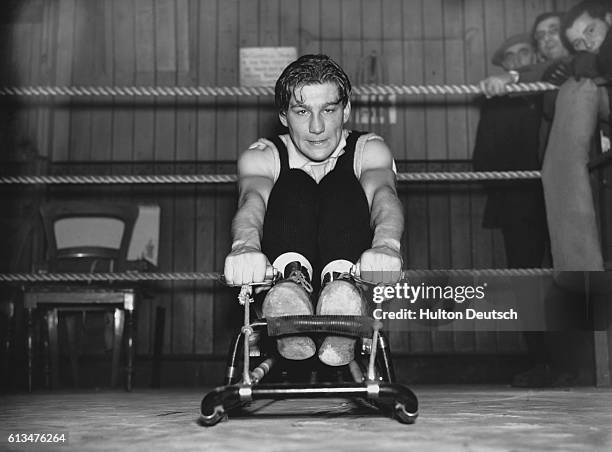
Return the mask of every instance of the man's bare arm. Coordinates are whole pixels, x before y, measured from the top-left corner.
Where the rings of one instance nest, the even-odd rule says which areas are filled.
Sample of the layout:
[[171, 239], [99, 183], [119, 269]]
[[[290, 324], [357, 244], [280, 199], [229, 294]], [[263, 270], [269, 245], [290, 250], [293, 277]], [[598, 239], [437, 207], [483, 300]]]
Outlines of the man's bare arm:
[[259, 141], [242, 154], [238, 161], [239, 191], [238, 208], [232, 223], [232, 245], [230, 254], [226, 257], [224, 273], [228, 283], [237, 284], [243, 284], [263, 281], [265, 277], [266, 267], [270, 263], [261, 251], [261, 242], [264, 221], [268, 199], [274, 183], [273, 167], [274, 162], [269, 149]]
[[360, 262], [361, 271], [379, 276], [378, 280], [384, 282], [390, 282], [397, 279], [402, 266], [401, 253], [401, 242], [404, 226], [403, 207], [397, 195], [395, 174], [393, 170], [393, 158], [391, 152], [385, 143], [379, 140], [369, 140], [365, 146], [360, 181], [369, 202], [371, 227], [374, 233], [372, 247], [361, 255]]

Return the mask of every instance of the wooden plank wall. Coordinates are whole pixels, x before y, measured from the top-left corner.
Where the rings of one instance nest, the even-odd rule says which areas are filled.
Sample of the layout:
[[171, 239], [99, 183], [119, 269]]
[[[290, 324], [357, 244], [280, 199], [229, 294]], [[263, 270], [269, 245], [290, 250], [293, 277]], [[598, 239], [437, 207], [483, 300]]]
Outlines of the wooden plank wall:
[[[29, 0], [2, 26], [4, 60], [11, 63], [1, 76], [4, 83], [26, 85], [231, 85], [239, 84], [238, 48], [249, 46], [295, 46], [299, 53], [325, 52], [341, 63], [354, 81], [403, 84], [473, 83], [498, 70], [489, 63], [490, 55], [506, 36], [528, 29], [536, 13], [567, 9], [575, 0], [109, 0]], [[93, 100], [87, 98], [24, 106], [18, 110], [13, 145], [25, 143], [53, 162], [78, 161], [134, 162], [134, 165], [110, 165], [103, 171], [119, 173], [128, 171], [161, 173], [191, 171], [194, 165], [181, 166], [180, 162], [199, 161], [198, 170], [213, 172], [234, 169], [213, 164], [231, 160], [255, 138], [273, 133], [279, 127], [269, 98]], [[404, 241], [408, 268], [497, 267], [505, 265], [499, 234], [480, 228], [484, 194], [475, 186], [404, 185], [402, 192], [408, 222]], [[229, 246], [229, 224], [236, 204], [233, 187], [177, 187], [114, 189], [104, 195], [117, 197], [121, 191], [134, 199], [160, 203], [162, 210], [160, 271], [219, 271]], [[479, 113], [471, 98], [395, 98], [395, 124], [355, 124], [356, 128], [368, 127], [384, 135], [399, 161], [408, 161], [405, 170], [466, 169], [465, 164], [443, 162], [470, 160]], [[164, 306], [168, 314], [163, 353], [177, 355], [224, 354], [237, 313], [232, 294], [205, 283], [195, 284], [161, 284], [153, 299], [143, 303], [138, 316], [138, 353], [151, 354], [155, 306]], [[392, 335], [394, 348], [410, 353], [520, 351], [519, 338], [506, 335], [421, 333]], [[356, 99], [356, 108], [378, 109], [384, 113], [387, 106]], [[368, 64], [375, 61], [379, 72], [368, 73]], [[95, 194], [97, 189], [87, 188], [83, 193]]]

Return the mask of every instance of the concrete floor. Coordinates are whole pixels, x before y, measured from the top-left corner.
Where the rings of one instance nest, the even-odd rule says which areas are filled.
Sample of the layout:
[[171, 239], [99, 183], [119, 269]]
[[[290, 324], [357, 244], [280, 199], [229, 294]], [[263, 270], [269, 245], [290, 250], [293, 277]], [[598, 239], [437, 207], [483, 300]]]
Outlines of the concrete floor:
[[[266, 402], [259, 401], [249, 409], [250, 414], [232, 418], [209, 429], [197, 424], [200, 400], [206, 392], [198, 390], [139, 390], [129, 393], [115, 391], [83, 392], [46, 392], [0, 396], [0, 450], [62, 450], [94, 451], [103, 450], [140, 451], [174, 450], [257, 451], [366, 451], [410, 450], [432, 452], [447, 451], [612, 451], [612, 389], [583, 388], [564, 390], [521, 390], [502, 387], [412, 387], [420, 400], [420, 415], [415, 425], [402, 425], [354, 402], [340, 399]], [[68, 433], [68, 443], [56, 446], [8, 443], [8, 434], [36, 432]]]

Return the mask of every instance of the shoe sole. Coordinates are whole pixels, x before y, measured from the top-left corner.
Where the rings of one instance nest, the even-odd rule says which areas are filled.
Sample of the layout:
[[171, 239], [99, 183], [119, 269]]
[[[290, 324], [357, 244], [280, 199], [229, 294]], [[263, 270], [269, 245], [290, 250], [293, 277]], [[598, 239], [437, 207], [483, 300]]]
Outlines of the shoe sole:
[[[296, 289], [296, 284], [292, 282], [280, 282], [270, 290], [263, 303], [262, 310], [264, 317], [269, 318], [280, 317], [292, 315], [313, 315], [313, 310], [312, 305], [305, 291]], [[277, 339], [277, 348], [280, 355], [285, 358], [291, 360], [304, 360], [313, 356], [316, 352], [316, 346], [312, 338], [305, 336], [291, 336]]]
[[356, 339], [339, 336], [328, 336], [325, 339], [319, 350], [319, 359], [326, 365], [335, 367], [349, 364], [354, 358], [354, 354]]
[[[326, 286], [322, 290], [317, 309], [317, 315], [363, 315], [364, 311], [363, 300], [359, 291], [355, 286], [348, 282], [344, 281], [334, 281]], [[319, 358], [324, 364], [335, 367], [349, 364], [354, 358], [354, 354], [356, 339], [342, 336], [327, 336], [319, 349]]]

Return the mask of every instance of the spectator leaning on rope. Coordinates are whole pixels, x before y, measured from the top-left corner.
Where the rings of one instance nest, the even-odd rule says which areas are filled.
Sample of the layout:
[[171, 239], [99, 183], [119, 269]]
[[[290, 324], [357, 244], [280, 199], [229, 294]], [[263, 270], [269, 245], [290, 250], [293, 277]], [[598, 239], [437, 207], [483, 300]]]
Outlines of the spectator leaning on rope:
[[541, 81], [545, 78], [545, 74], [549, 81], [555, 77], [567, 78], [563, 65], [559, 67], [559, 74], [554, 70], [547, 71], [551, 65], [561, 61], [567, 62], [570, 58], [569, 53], [560, 36], [561, 23], [563, 12], [546, 12], [536, 17], [531, 33], [531, 39], [536, 50], [537, 60], [529, 64], [506, 70], [506, 72], [488, 77], [480, 82], [480, 87], [485, 96], [490, 97], [507, 94], [506, 85], [514, 83], [525, 83]]
[[[526, 83], [544, 81], [559, 84], [563, 83], [569, 76], [568, 64], [572, 57], [561, 36], [561, 25], [564, 12], [546, 12], [537, 16], [532, 27], [531, 34], [533, 44], [536, 49], [538, 62], [511, 70], [504, 73], [491, 76], [480, 82], [480, 89], [488, 97], [507, 95], [506, 85], [514, 83]], [[540, 129], [540, 145], [538, 153], [541, 162], [554, 113], [554, 107], [557, 91], [548, 91], [541, 94], [542, 109], [542, 119]]]
[[[612, 1], [596, 1], [588, 0], [580, 3], [566, 13], [563, 17], [561, 25], [561, 38], [564, 44], [571, 51], [571, 58], [555, 61], [552, 66], [543, 76], [544, 80], [560, 85], [570, 77], [595, 79], [599, 83], [612, 80], [612, 36], [609, 32], [612, 25]], [[550, 78], [552, 73], [559, 76]]]
[[561, 84], [556, 102], [554, 118], [544, 159], [542, 174], [547, 210], [547, 216], [551, 239], [551, 248], [554, 268], [560, 270], [603, 270], [603, 260], [596, 214], [589, 180], [588, 163], [598, 127], [598, 120], [603, 120], [605, 126], [609, 126], [609, 89], [597, 84], [610, 79], [612, 74], [610, 62], [612, 47], [610, 32], [612, 24], [612, 3], [599, 1], [584, 1], [572, 8], [564, 17], [561, 30], [562, 37], [574, 53], [572, 61], [565, 66], [566, 80], [557, 80]]
[[[612, 1], [587, 1], [579, 4], [570, 10], [564, 19], [562, 26], [563, 30], [563, 37], [567, 44], [575, 53], [570, 68], [570, 74], [576, 78], [584, 77], [594, 79], [597, 83], [607, 85], [608, 98], [607, 113], [610, 114], [609, 107], [612, 96], [612, 88], [610, 84], [612, 80], [612, 35], [610, 31], [612, 27]], [[599, 110], [605, 112], [606, 108], [602, 106]], [[608, 116], [608, 128], [612, 120]]]
[[[480, 171], [491, 171], [534, 170], [541, 169], [538, 157], [540, 120], [541, 116], [540, 95], [516, 95], [483, 99], [480, 110], [480, 116], [473, 156], [474, 169]], [[501, 229], [504, 241], [507, 265], [510, 268], [529, 268], [542, 266], [547, 241], [546, 220], [542, 189], [540, 181], [513, 181], [487, 185], [487, 200], [483, 217], [483, 227], [488, 228]], [[492, 64], [511, 71], [534, 64], [536, 60], [536, 54], [529, 33], [510, 36], [497, 50], [492, 58]]]
[[573, 75], [587, 77], [612, 77], [612, 38], [610, 32], [612, 25], [612, 3], [603, 1], [586, 1], [577, 5], [568, 12], [564, 19], [562, 27], [563, 31], [563, 37], [575, 54], [572, 65]]

